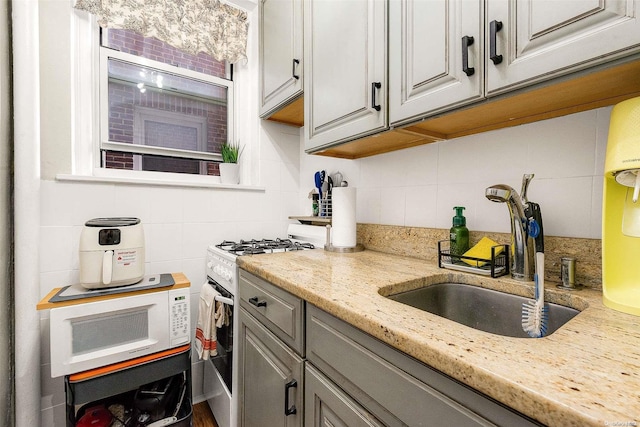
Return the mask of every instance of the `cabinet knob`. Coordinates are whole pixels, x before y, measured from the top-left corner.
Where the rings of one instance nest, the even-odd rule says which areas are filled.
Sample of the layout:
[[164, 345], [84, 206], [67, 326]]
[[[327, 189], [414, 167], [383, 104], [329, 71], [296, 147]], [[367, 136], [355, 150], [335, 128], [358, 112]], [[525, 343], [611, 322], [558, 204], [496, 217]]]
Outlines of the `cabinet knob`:
[[503, 59], [502, 55], [497, 54], [497, 49], [496, 44], [497, 40], [497, 33], [502, 29], [503, 25], [501, 21], [494, 20], [490, 22], [490, 58], [495, 66], [501, 63]]
[[462, 71], [468, 76], [472, 76], [475, 72], [475, 67], [469, 67], [468, 62], [468, 54], [469, 46], [473, 45], [474, 41], [473, 36], [463, 36], [462, 39]]

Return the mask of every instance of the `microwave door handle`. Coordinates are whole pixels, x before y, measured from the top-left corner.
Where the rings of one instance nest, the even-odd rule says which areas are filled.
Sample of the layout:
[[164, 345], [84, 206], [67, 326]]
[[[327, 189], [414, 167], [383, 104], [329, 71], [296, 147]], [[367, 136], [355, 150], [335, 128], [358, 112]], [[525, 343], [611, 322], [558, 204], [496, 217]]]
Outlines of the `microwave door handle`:
[[218, 295], [217, 294], [214, 298], [215, 300], [228, 305], [231, 306], [235, 305], [234, 304], [233, 299], [228, 298]]
[[112, 280], [113, 256], [113, 250], [109, 250], [104, 252], [103, 256], [102, 275], [102, 280], [104, 285], [109, 285]]

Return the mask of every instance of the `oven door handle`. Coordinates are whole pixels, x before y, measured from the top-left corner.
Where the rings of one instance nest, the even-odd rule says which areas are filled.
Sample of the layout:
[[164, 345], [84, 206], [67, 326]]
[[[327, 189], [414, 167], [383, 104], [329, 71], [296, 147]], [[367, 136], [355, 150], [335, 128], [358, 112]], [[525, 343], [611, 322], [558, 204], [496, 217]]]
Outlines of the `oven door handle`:
[[216, 295], [214, 298], [215, 300], [228, 305], [231, 306], [235, 305], [234, 304], [233, 299], [224, 297], [220, 295]]

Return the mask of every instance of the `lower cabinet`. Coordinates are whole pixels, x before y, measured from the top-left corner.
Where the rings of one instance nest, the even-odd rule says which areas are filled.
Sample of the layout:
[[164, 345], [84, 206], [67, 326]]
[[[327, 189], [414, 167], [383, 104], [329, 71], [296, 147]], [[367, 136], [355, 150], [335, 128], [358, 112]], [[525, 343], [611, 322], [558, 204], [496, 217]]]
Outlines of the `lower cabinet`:
[[301, 427], [303, 423], [302, 409], [303, 405], [303, 360], [241, 306], [240, 313], [240, 337], [236, 342], [240, 345], [239, 362], [239, 425], [246, 427], [280, 426], [291, 427]]
[[[346, 394], [382, 423], [387, 426], [517, 426], [535, 426], [539, 424], [412, 358], [312, 305], [307, 304], [306, 337], [307, 365], [312, 364], [330, 380], [329, 384], [339, 384], [340, 394], [336, 394], [336, 398]], [[357, 424], [362, 425], [379, 425], [375, 424]], [[307, 401], [307, 409], [311, 403]]]
[[305, 426], [310, 427], [380, 427], [385, 426], [309, 363], [307, 363], [305, 370]]
[[240, 336], [237, 340], [239, 359], [239, 426], [244, 427], [270, 426], [305, 427], [456, 426], [540, 426], [536, 422], [414, 359], [351, 325], [245, 271], [241, 271], [240, 288]]

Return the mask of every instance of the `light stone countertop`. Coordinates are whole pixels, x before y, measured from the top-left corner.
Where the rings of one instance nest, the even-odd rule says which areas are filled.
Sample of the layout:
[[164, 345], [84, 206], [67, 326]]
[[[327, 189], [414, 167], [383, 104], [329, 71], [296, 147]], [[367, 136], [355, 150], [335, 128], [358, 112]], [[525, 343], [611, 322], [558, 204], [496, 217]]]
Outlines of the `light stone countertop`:
[[550, 336], [540, 339], [514, 338], [486, 333], [388, 299], [382, 296], [449, 281], [471, 284], [529, 297], [533, 296], [533, 283], [521, 283], [508, 278], [493, 278], [442, 269], [426, 261], [367, 250], [352, 254], [336, 254], [317, 249], [313, 250], [239, 257], [237, 262], [240, 267], [311, 303], [434, 368], [543, 423], [554, 426], [632, 426], [640, 424], [640, 318], [607, 308], [603, 305], [601, 292], [588, 289], [570, 292], [557, 290], [555, 286], [546, 286], [545, 299], [583, 311]]

